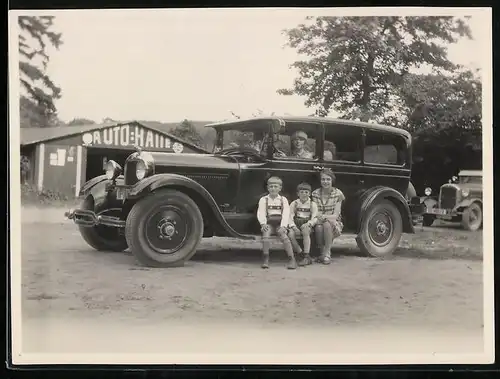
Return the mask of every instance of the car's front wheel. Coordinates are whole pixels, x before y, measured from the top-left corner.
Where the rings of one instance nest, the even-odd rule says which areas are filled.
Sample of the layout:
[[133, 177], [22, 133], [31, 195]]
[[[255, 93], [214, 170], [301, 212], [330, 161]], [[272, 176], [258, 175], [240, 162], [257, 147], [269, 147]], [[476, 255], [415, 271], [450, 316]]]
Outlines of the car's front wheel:
[[151, 267], [170, 267], [182, 265], [194, 255], [203, 235], [203, 220], [201, 212], [195, 202], [188, 196], [177, 190], [166, 189], [151, 193], [136, 203], [132, 208], [127, 218], [125, 231], [126, 239], [133, 254], [141, 264]]
[[402, 235], [403, 227], [402, 217], [397, 207], [390, 200], [382, 200], [372, 205], [367, 211], [364, 218], [358, 235], [356, 241], [361, 251], [365, 254], [376, 257], [383, 257], [390, 256], [398, 246]]
[[[105, 251], [120, 252], [126, 250], [128, 247], [125, 237], [118, 228], [102, 225], [98, 225], [90, 227], [79, 225], [79, 230], [82, 237], [89, 246], [99, 251]], [[93, 202], [88, 198], [83, 201], [81, 208], [83, 209], [94, 211]], [[104, 214], [111, 216], [115, 212], [111, 210], [106, 212], [101, 212], [100, 214]]]
[[483, 221], [483, 213], [481, 208], [478, 203], [474, 203], [467, 207], [464, 211], [462, 215], [462, 224], [463, 228], [469, 231], [474, 231], [478, 230], [481, 226]]

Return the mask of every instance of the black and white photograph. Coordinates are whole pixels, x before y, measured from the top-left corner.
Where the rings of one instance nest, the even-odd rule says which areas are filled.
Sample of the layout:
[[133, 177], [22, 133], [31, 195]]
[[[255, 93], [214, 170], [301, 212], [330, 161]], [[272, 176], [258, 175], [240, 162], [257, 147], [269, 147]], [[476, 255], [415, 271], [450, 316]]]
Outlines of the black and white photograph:
[[353, 8], [214, 8], [19, 10], [9, 12], [10, 277], [12, 365], [93, 364], [252, 364], [297, 365], [414, 364], [488, 364], [494, 362], [492, 35], [492, 8], [385, 7]]

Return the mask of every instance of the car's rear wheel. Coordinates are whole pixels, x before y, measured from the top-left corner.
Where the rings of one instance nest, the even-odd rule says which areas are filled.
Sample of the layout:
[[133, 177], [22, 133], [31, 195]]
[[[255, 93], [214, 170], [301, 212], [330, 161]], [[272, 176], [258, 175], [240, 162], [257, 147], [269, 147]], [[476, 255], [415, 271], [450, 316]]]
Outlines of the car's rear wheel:
[[363, 253], [375, 257], [386, 257], [391, 255], [398, 246], [402, 235], [403, 227], [402, 217], [397, 207], [390, 200], [382, 200], [372, 205], [368, 210], [363, 219], [359, 234], [356, 238], [357, 245]]
[[[99, 225], [91, 227], [87, 227], [79, 225], [79, 230], [85, 242], [93, 248], [99, 251], [107, 251], [120, 252], [126, 250], [128, 247], [127, 242], [125, 237], [118, 228], [103, 225]], [[88, 198], [83, 201], [81, 208], [83, 209], [94, 211], [92, 200]], [[100, 214], [106, 213], [104, 214], [111, 216], [115, 215], [111, 209], [109, 212], [101, 212]]]
[[474, 203], [467, 207], [462, 214], [462, 219], [461, 221], [463, 228], [469, 231], [474, 231], [478, 230], [481, 226], [483, 221], [483, 214], [482, 209], [479, 204]]
[[167, 189], [151, 193], [136, 203], [132, 208], [127, 218], [125, 231], [126, 239], [133, 254], [141, 264], [151, 267], [168, 267], [181, 266], [194, 255], [203, 235], [203, 220], [201, 212], [197, 205], [190, 197], [179, 191]]

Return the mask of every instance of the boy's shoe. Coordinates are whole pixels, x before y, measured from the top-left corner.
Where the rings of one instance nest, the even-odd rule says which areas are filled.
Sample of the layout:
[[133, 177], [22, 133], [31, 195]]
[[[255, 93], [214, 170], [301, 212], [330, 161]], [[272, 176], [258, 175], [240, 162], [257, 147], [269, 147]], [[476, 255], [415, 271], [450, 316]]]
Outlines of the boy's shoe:
[[263, 258], [263, 262], [261, 267], [264, 269], [268, 269], [269, 267], [269, 257], [268, 255], [264, 255]]
[[309, 254], [305, 254], [303, 258], [299, 263], [299, 266], [304, 266], [312, 264], [312, 260]]
[[296, 258], [290, 258], [287, 266], [288, 269], [296, 269], [297, 267], [297, 263], [295, 259]]

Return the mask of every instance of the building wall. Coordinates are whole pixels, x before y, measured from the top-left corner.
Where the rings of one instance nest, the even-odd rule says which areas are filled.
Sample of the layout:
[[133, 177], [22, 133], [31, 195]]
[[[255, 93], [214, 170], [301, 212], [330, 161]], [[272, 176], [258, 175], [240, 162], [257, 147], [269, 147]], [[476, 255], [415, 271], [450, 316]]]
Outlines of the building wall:
[[[75, 145], [69, 145], [64, 143], [64, 141], [50, 141], [45, 144], [44, 155], [43, 187], [46, 189], [57, 191], [71, 197], [75, 195], [77, 183], [77, 169], [79, 163], [78, 151], [82, 148]], [[81, 172], [78, 172], [80, 176], [79, 183], [81, 183]]]
[[124, 126], [105, 128], [89, 133], [81, 134], [37, 144], [35, 149], [34, 158], [32, 162], [34, 182], [39, 188], [57, 191], [71, 197], [76, 195], [86, 180], [87, 149], [94, 147], [101, 148], [106, 148], [124, 151], [134, 151], [134, 142], [148, 151], [160, 151], [174, 153], [198, 153], [199, 151], [183, 144], [176, 139], [138, 124], [132, 123]]

